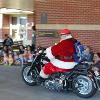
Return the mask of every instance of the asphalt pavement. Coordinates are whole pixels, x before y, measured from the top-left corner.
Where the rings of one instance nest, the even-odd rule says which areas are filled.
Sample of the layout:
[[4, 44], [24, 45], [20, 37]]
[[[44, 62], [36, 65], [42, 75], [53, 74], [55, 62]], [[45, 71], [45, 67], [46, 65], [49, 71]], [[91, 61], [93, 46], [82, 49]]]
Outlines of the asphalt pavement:
[[[23, 69], [19, 66], [6, 66], [0, 65], [0, 100], [87, 100], [83, 98], [81, 98], [70, 92], [71, 93], [63, 92], [59, 92], [51, 91], [40, 86], [29, 86], [24, 83], [21, 77], [21, 69]], [[100, 92], [97, 92], [95, 96], [91, 98], [87, 99], [90, 100], [100, 100]]]

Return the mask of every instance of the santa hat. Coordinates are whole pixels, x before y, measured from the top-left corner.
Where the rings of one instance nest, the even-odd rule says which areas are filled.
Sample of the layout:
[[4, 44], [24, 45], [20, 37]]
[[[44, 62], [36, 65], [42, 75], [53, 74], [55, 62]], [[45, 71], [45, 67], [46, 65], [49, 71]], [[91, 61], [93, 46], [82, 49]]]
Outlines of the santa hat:
[[57, 32], [61, 35], [71, 35], [71, 31], [68, 29], [63, 29]]

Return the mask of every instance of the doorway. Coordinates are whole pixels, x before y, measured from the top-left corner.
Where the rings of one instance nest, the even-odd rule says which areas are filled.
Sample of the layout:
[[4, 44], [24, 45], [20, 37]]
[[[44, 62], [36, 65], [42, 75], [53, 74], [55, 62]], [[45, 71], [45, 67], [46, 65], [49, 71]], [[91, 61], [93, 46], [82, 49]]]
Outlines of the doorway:
[[14, 41], [22, 41], [27, 39], [27, 16], [11, 16], [10, 27], [10, 35]]

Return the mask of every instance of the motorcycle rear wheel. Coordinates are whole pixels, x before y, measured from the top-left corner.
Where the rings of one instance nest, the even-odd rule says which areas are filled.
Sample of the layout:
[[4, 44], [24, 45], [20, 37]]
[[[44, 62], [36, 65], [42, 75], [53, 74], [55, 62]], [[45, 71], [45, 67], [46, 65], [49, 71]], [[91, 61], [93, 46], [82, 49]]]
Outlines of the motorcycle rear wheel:
[[97, 91], [97, 88], [95, 83], [88, 77], [83, 75], [79, 75], [79, 76], [75, 78], [72, 84], [74, 93], [78, 96], [84, 98], [89, 98], [93, 96], [94, 96]]
[[28, 76], [29, 68], [30, 70], [31, 66], [25, 65], [24, 65], [22, 69], [22, 73], [21, 71], [23, 81], [28, 85], [31, 86], [35, 86], [37, 83], [35, 79], [34, 79], [36, 74], [34, 73], [36, 73], [34, 69]]

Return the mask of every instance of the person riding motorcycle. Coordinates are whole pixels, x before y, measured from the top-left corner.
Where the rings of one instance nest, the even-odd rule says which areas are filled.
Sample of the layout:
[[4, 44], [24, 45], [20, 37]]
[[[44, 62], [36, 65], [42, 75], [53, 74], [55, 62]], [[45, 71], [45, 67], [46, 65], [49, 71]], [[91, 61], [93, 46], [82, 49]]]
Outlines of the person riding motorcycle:
[[65, 71], [69, 71], [77, 64], [74, 60], [73, 55], [75, 53], [75, 49], [74, 45], [75, 39], [72, 37], [71, 32], [69, 29], [63, 29], [58, 32], [60, 35], [61, 40], [60, 41], [59, 43], [53, 46], [47, 48], [45, 52], [46, 52], [46, 56], [50, 59], [50, 62], [44, 65], [44, 66], [40, 72], [40, 80], [47, 78], [48, 78], [49, 75], [60, 71], [61, 70]]
[[[67, 91], [65, 92], [71, 91], [73, 92], [80, 97], [85, 98], [89, 98], [93, 96], [98, 91], [96, 90], [100, 90], [99, 79], [100, 79], [96, 70], [95, 69], [96, 73], [92, 70], [93, 64], [91, 64], [84, 60], [76, 63], [75, 54], [77, 54], [76, 49], [77, 45], [75, 45], [78, 41], [73, 38], [71, 34], [71, 31], [67, 29], [64, 29], [59, 32], [61, 39], [59, 43], [53, 46], [46, 48], [39, 47], [35, 54], [33, 59], [31, 63], [30, 62], [26, 64], [23, 65], [22, 71], [21, 73], [23, 81], [28, 85], [31, 86], [41, 85], [50, 90], [61, 92], [59, 91]], [[48, 57], [49, 59], [46, 58]]]

